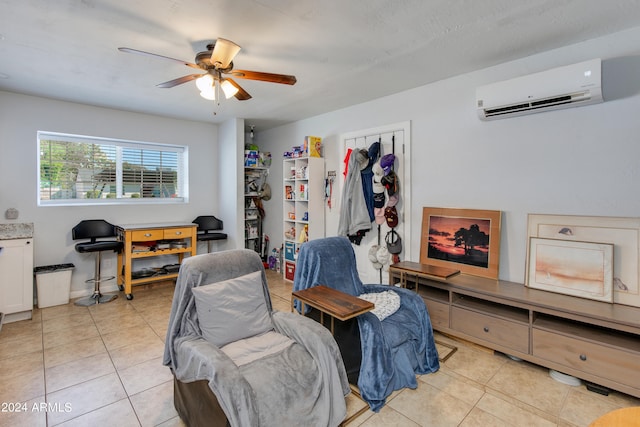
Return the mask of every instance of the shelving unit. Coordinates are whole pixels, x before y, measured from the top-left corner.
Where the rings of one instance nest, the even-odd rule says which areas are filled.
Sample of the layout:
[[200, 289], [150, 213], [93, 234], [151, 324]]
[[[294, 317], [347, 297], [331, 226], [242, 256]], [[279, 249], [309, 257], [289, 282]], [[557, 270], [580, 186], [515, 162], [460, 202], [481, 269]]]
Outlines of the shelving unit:
[[422, 297], [427, 307], [434, 329], [587, 381], [640, 398], [640, 308], [591, 300], [529, 288], [522, 284], [461, 274], [446, 279], [426, 274], [422, 264], [411, 262], [399, 262], [389, 268], [390, 283], [413, 289]]
[[[284, 260], [283, 273], [285, 280], [292, 281], [295, 273], [295, 265], [299, 248], [305, 241], [325, 237], [324, 200], [324, 159], [317, 157], [301, 157], [283, 160], [283, 216]], [[307, 238], [301, 240], [301, 236], [306, 233]]]
[[245, 167], [244, 189], [245, 189], [244, 199], [245, 243], [245, 248], [253, 250], [260, 254], [262, 251], [262, 230], [263, 226], [261, 217], [258, 209], [255, 204], [255, 198], [259, 197], [258, 190], [251, 185], [252, 182], [264, 182], [268, 169], [264, 167], [259, 167]]

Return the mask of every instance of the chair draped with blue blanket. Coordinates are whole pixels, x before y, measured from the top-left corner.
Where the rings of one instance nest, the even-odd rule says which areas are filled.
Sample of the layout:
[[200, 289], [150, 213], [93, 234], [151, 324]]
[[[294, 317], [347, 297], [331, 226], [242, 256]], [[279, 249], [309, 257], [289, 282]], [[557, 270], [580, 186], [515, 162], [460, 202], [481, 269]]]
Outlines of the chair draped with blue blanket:
[[[354, 296], [365, 294], [392, 291], [400, 296], [400, 307], [382, 321], [372, 312], [365, 313], [357, 317], [357, 326], [354, 337], [336, 337], [348, 373], [354, 368], [358, 371], [357, 384], [361, 395], [372, 411], [377, 412], [384, 406], [387, 398], [393, 391], [407, 387], [413, 389], [417, 388], [417, 375], [432, 373], [439, 369], [439, 361], [431, 323], [426, 307], [422, 298], [413, 291], [388, 285], [370, 284], [363, 284], [358, 275], [354, 251], [348, 239], [344, 237], [329, 237], [310, 241], [301, 246], [296, 265], [293, 290], [297, 291], [320, 285], [324, 285]], [[359, 348], [361, 353], [358, 358], [348, 354]], [[300, 301], [294, 300], [295, 307], [300, 313], [301, 309]], [[307, 307], [305, 315], [309, 315], [314, 310]], [[348, 366], [359, 362], [359, 366]]]

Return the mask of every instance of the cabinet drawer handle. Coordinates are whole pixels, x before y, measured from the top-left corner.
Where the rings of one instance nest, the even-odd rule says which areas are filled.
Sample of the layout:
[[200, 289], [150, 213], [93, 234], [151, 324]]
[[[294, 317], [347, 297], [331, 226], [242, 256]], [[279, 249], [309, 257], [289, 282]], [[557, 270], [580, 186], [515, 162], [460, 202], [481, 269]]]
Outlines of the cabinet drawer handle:
[[145, 233], [144, 236], [146, 237], [150, 237], [153, 235], [150, 233]]
[[489, 332], [489, 327], [486, 327], [486, 325], [483, 329], [484, 332], [487, 333]]
[[175, 232], [176, 235], [180, 235], [183, 233], [180, 231]]
[[587, 360], [587, 356], [584, 354], [580, 354], [579, 358], [580, 358], [581, 361], [585, 361]]

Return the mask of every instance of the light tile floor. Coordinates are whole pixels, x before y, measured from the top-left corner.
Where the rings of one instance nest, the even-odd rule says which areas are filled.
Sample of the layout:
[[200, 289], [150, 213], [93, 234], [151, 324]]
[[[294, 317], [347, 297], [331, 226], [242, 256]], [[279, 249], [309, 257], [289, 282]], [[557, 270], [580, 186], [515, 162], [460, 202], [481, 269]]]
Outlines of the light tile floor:
[[[0, 336], [0, 426], [176, 426], [183, 426], [173, 406], [173, 387], [169, 370], [162, 365], [164, 343], [173, 293], [173, 282], [134, 288], [135, 299], [128, 301], [122, 296], [110, 303], [86, 308], [71, 304], [34, 310], [33, 320], [4, 324]], [[459, 350], [442, 365], [437, 373], [421, 376], [417, 390], [406, 389], [394, 392], [385, 406], [377, 415], [368, 410], [351, 422], [350, 426], [377, 427], [404, 426], [586, 426], [601, 415], [620, 407], [640, 405], [640, 400], [617, 392], [604, 396], [587, 391], [584, 386], [573, 387], [559, 383], [549, 377], [548, 370], [525, 362], [517, 362], [484, 348], [436, 334], [439, 341], [455, 343]], [[274, 272], [267, 272], [274, 309], [290, 311], [291, 285]], [[365, 404], [353, 396], [348, 396], [348, 414], [353, 414]]]

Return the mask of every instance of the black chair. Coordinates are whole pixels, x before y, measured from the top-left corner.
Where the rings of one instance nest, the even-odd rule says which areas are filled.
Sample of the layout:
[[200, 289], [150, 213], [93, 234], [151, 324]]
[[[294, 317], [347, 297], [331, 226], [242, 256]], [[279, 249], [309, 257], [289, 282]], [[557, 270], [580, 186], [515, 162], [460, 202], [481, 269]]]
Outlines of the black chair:
[[191, 222], [198, 225], [197, 236], [197, 241], [207, 241], [207, 253], [211, 252], [211, 242], [218, 240], [227, 240], [227, 234], [216, 230], [223, 230], [223, 221], [212, 215], [207, 215], [203, 216], [199, 216]]
[[76, 300], [75, 305], [84, 306], [110, 302], [118, 296], [114, 294], [110, 295], [102, 295], [100, 292], [100, 284], [102, 281], [113, 280], [115, 276], [101, 278], [101, 252], [108, 251], [120, 252], [123, 247], [123, 242], [115, 240], [97, 240], [100, 238], [111, 238], [116, 237], [116, 230], [115, 226], [104, 220], [84, 220], [77, 224], [72, 230], [72, 240], [89, 239], [89, 241], [75, 244], [75, 250], [79, 253], [95, 253], [95, 273], [93, 278], [85, 282], [94, 282], [94, 291], [92, 296]]

